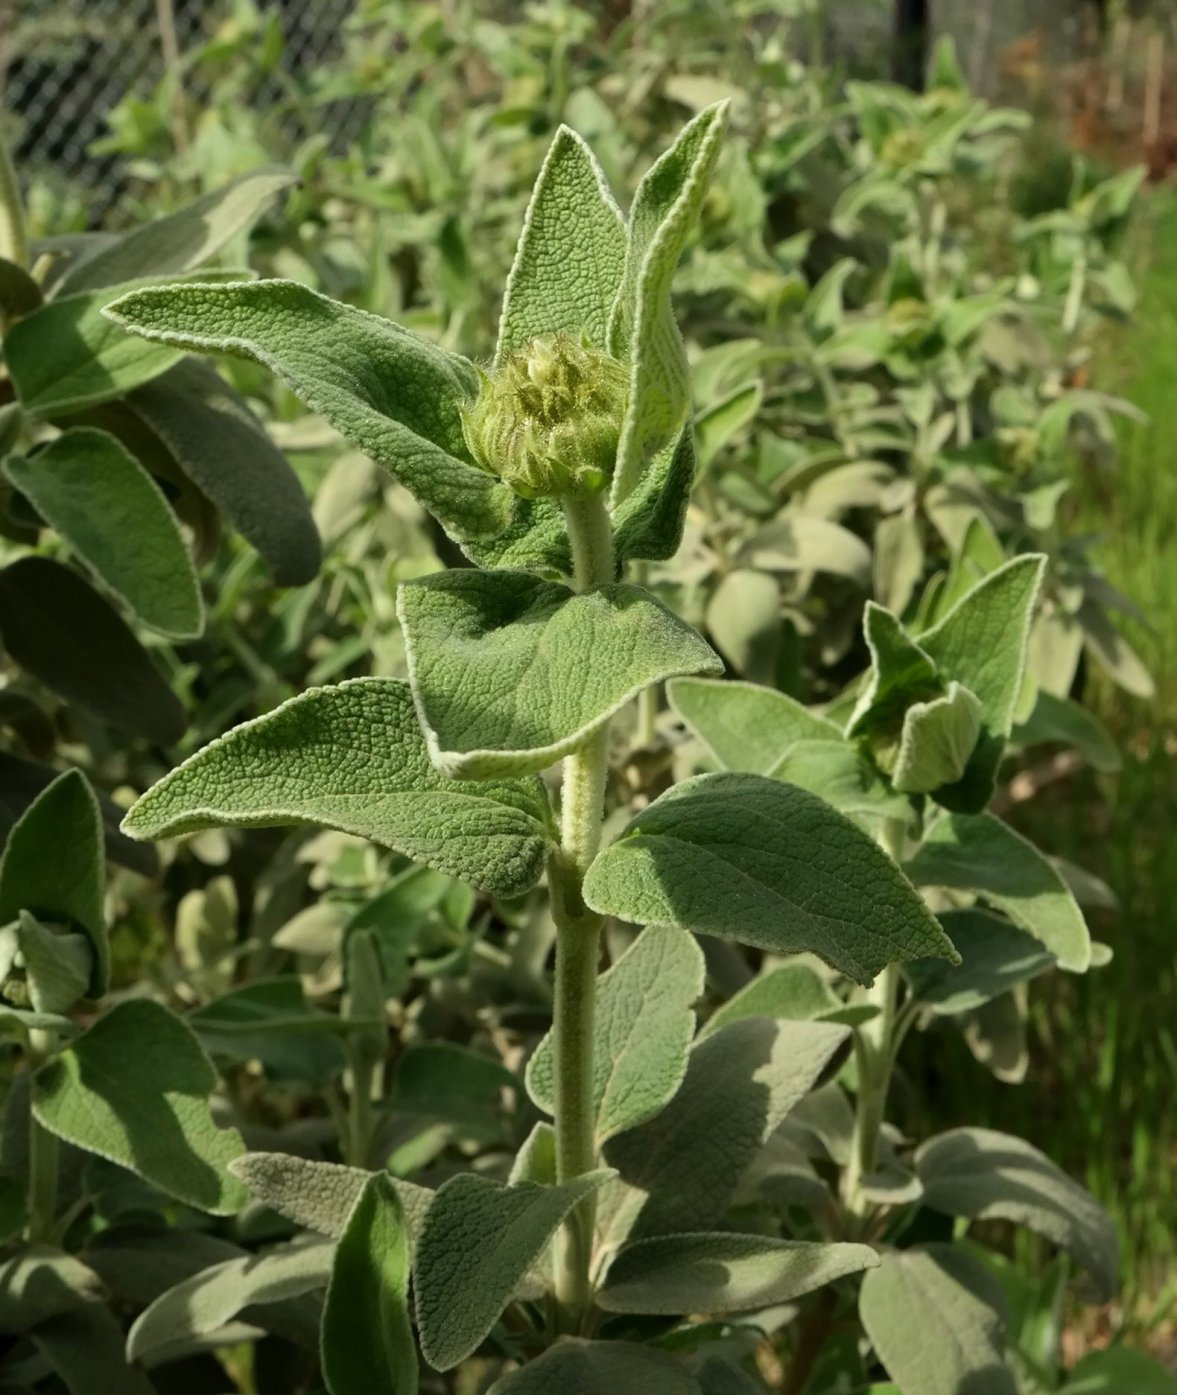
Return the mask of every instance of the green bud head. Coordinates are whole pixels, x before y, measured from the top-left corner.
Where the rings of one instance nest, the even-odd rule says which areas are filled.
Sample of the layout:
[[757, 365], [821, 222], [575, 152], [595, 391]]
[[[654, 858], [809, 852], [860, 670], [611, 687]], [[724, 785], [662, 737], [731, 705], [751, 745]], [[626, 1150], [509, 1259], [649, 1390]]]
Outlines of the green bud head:
[[467, 445], [479, 466], [498, 476], [521, 496], [583, 499], [604, 489], [612, 477], [628, 392], [628, 370], [620, 362], [568, 334], [534, 339], [510, 356], [493, 376], [485, 377], [479, 399], [463, 412], [463, 429]]

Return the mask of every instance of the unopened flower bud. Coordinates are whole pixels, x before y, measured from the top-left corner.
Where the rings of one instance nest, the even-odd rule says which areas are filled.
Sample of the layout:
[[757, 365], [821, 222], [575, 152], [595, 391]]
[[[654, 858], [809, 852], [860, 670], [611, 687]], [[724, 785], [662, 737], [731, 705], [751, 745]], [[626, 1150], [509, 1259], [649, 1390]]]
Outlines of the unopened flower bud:
[[619, 361], [563, 332], [553, 336], [534, 339], [510, 356], [493, 376], [486, 377], [478, 400], [462, 412], [465, 440], [476, 462], [525, 497], [585, 498], [604, 489], [612, 477], [628, 391], [628, 370]]

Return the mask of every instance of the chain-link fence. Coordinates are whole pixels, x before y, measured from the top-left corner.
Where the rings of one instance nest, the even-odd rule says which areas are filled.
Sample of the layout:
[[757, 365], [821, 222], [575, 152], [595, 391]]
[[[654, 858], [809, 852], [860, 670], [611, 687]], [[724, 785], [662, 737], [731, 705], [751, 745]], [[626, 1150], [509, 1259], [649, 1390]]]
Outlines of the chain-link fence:
[[[0, 0], [0, 100], [9, 122], [7, 133], [20, 167], [30, 175], [66, 180], [85, 193], [92, 219], [100, 220], [121, 184], [125, 156], [101, 152], [111, 112], [126, 99], [153, 100], [167, 77], [183, 80], [187, 109], [198, 111], [207, 93], [200, 71], [189, 66], [187, 57], [240, 24], [243, 8], [232, 0]], [[263, 7], [266, 18], [276, 29], [276, 59], [268, 71], [260, 64], [256, 85], [241, 98], [260, 109], [280, 98], [288, 83], [338, 55], [354, 0], [278, 0]], [[319, 129], [334, 137], [356, 120], [355, 103], [341, 103], [325, 111]]]

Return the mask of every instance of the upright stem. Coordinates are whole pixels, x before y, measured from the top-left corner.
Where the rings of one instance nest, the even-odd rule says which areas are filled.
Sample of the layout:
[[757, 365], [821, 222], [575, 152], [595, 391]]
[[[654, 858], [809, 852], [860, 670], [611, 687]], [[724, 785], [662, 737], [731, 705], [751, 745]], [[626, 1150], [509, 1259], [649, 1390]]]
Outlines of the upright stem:
[[18, 179], [7, 146], [0, 140], [0, 256], [27, 270], [29, 254], [23, 202]]
[[[33, 1114], [30, 1101], [28, 1120], [28, 1184], [29, 1240], [47, 1242], [52, 1240], [55, 1231], [59, 1162], [59, 1139], [43, 1127]], [[55, 1052], [57, 1039], [54, 1033], [37, 1029], [30, 1033], [29, 1070], [34, 1069]]]
[[[863, 1181], [876, 1169], [879, 1139], [884, 1118], [894, 1060], [894, 1048], [900, 979], [897, 965], [890, 964], [880, 973], [870, 991], [868, 1000], [879, 1007], [878, 1016], [860, 1026], [855, 1035], [855, 1047], [858, 1076], [857, 1104], [850, 1159], [843, 1177], [843, 1199], [848, 1216], [861, 1220], [869, 1209], [863, 1191]], [[899, 862], [902, 856], [903, 830], [901, 821], [887, 819], [880, 840], [885, 850]]]
[[[582, 893], [583, 878], [599, 848], [608, 768], [609, 733], [607, 724], [563, 762], [561, 847], [548, 864], [552, 909], [557, 931], [553, 1026], [557, 1178], [562, 1184], [592, 1170], [596, 1161], [593, 1041], [596, 981], [602, 918], [585, 906]], [[595, 1210], [593, 1198], [586, 1198], [566, 1220], [557, 1245], [556, 1292], [562, 1328], [578, 1332], [592, 1296], [590, 1276]], [[576, 589], [583, 591], [610, 582], [615, 578], [611, 526], [602, 498], [565, 502]]]

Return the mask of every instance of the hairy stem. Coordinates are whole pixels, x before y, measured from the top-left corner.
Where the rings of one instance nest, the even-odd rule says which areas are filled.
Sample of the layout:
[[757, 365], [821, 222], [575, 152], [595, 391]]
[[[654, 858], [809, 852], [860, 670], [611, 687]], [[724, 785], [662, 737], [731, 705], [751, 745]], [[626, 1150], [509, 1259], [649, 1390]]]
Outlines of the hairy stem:
[[[880, 1133], [884, 1119], [896, 1051], [896, 1025], [900, 982], [897, 964], [889, 964], [878, 976], [869, 993], [868, 1001], [880, 1008], [878, 1015], [858, 1028], [855, 1034], [855, 1048], [858, 1082], [856, 1113], [849, 1163], [843, 1177], [842, 1195], [847, 1216], [860, 1224], [870, 1209], [862, 1190], [864, 1181], [876, 1168]], [[897, 862], [901, 861], [903, 834], [902, 822], [887, 819], [880, 840], [885, 849]]]
[[[28, 1236], [31, 1241], [50, 1242], [54, 1236], [58, 1187], [59, 1139], [42, 1126], [33, 1114], [30, 1100], [28, 1123]], [[55, 1033], [35, 1029], [30, 1035], [29, 1070], [34, 1070], [55, 1052], [57, 1044]]]
[[27, 268], [29, 254], [23, 202], [16, 173], [7, 147], [0, 141], [0, 256], [23, 268]]
[[[609, 732], [607, 724], [565, 760], [563, 772], [561, 847], [548, 864], [552, 909], [557, 931], [553, 1028], [557, 1177], [561, 1184], [592, 1170], [596, 1163], [593, 1042], [595, 998], [601, 918], [584, 905], [582, 887], [585, 874], [599, 848], [608, 768]], [[595, 1206], [589, 1197], [571, 1214], [562, 1229], [557, 1248], [556, 1293], [562, 1328], [579, 1332], [591, 1298], [590, 1274]], [[614, 567], [611, 524], [601, 497], [565, 503], [576, 589], [582, 591], [613, 581]]]

